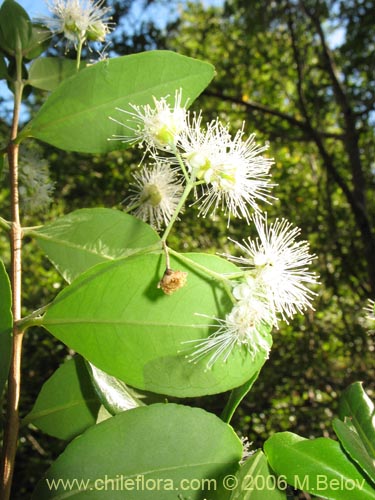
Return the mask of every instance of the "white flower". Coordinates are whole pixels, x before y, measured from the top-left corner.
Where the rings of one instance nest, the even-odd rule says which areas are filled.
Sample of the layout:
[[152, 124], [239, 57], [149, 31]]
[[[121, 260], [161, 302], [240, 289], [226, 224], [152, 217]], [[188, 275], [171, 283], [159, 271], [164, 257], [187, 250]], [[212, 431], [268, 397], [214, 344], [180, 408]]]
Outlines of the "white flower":
[[106, 35], [110, 32], [109, 13], [110, 9], [103, 6], [104, 0], [54, 0], [51, 2], [47, 2], [48, 7], [52, 15], [40, 19], [40, 22], [47, 26], [54, 34], [63, 34], [67, 40], [75, 45], [86, 40], [95, 41], [104, 41]]
[[181, 106], [182, 90], [175, 91], [175, 98], [173, 107], [168, 102], [168, 96], [158, 99], [153, 96], [154, 105], [141, 105], [129, 104], [133, 111], [124, 110], [120, 108], [116, 108], [117, 110], [125, 113], [129, 118], [125, 124], [111, 117], [110, 119], [132, 131], [132, 136], [123, 136], [115, 135], [114, 138], [128, 143], [133, 144], [138, 142], [141, 148], [144, 144], [148, 150], [154, 153], [156, 149], [170, 152], [174, 150], [179, 140], [180, 134], [186, 127], [186, 120], [187, 114], [185, 106]]
[[183, 187], [177, 176], [175, 171], [166, 163], [157, 163], [150, 168], [145, 167], [140, 171], [135, 173], [133, 176], [135, 182], [131, 190], [135, 193], [127, 198], [128, 206], [135, 206], [135, 215], [142, 220], [151, 223], [149, 224], [159, 231], [163, 225], [167, 225], [171, 218], [180, 200], [183, 191]]
[[368, 299], [368, 303], [367, 304], [364, 308], [367, 314], [366, 318], [372, 321], [375, 321], [375, 301], [370, 299]]
[[202, 180], [202, 192], [196, 203], [200, 203], [200, 215], [206, 216], [208, 212], [220, 209], [228, 214], [228, 224], [231, 213], [237, 217], [244, 217], [248, 222], [250, 217], [249, 206], [254, 210], [259, 211], [258, 201], [270, 203], [271, 196], [269, 192], [273, 185], [269, 183], [270, 176], [269, 171], [273, 161], [261, 155], [268, 147], [256, 145], [254, 133], [244, 140], [244, 125], [232, 138], [227, 127], [217, 119], [206, 125], [206, 130], [201, 129], [201, 116], [194, 115], [188, 126], [181, 135], [179, 142], [179, 149], [183, 151], [183, 156], [191, 170], [198, 180]]
[[237, 284], [235, 284], [232, 293], [235, 299], [239, 301], [245, 301], [247, 300], [255, 295], [259, 295], [259, 286], [255, 278], [249, 275], [245, 276], [245, 280]]
[[269, 341], [266, 336], [271, 325], [271, 320], [268, 307], [263, 301], [253, 297], [247, 301], [237, 303], [224, 319], [213, 317], [216, 322], [212, 327], [218, 327], [216, 331], [207, 338], [203, 339], [183, 342], [193, 344], [194, 351], [190, 354], [186, 356], [191, 362], [197, 362], [208, 355], [210, 355], [206, 365], [208, 369], [212, 368], [215, 362], [221, 358], [225, 363], [235, 347], [244, 346], [253, 359], [259, 351], [264, 351], [267, 357], [270, 349]]
[[241, 257], [226, 256], [231, 260], [241, 264], [247, 269], [252, 269], [251, 273], [257, 284], [257, 289], [262, 291], [272, 309], [277, 313], [281, 314], [282, 318], [286, 321], [298, 312], [302, 312], [307, 308], [312, 306], [311, 302], [315, 293], [307, 288], [306, 284], [317, 284], [317, 278], [315, 274], [308, 271], [308, 266], [316, 256], [309, 254], [309, 244], [305, 241], [296, 242], [295, 238], [301, 233], [298, 227], [292, 228], [292, 224], [284, 219], [279, 219], [268, 225], [267, 218], [263, 219], [261, 215], [257, 213], [253, 218], [259, 236], [255, 241], [250, 239], [243, 240], [243, 244], [233, 241], [245, 255]]

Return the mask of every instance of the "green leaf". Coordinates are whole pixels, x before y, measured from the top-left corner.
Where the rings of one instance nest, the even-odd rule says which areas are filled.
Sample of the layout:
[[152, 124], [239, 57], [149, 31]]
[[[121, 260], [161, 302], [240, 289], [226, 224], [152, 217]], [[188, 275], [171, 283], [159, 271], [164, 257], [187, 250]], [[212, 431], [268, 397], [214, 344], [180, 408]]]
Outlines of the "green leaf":
[[338, 419], [334, 419], [333, 426], [335, 432], [344, 450], [348, 453], [352, 460], [358, 464], [361, 469], [365, 472], [370, 480], [375, 484], [375, 466], [374, 459], [369, 454], [361, 439], [355, 430], [351, 429], [348, 424]]
[[31, 36], [28, 44], [23, 51], [24, 56], [29, 60], [35, 59], [41, 55], [48, 48], [51, 37], [51, 33], [45, 26], [38, 24], [33, 24], [31, 31]]
[[94, 366], [93, 363], [85, 362], [93, 385], [101, 402], [103, 407], [109, 416], [140, 406], [150, 405], [157, 403], [164, 403], [168, 402], [168, 397], [162, 394], [158, 394], [146, 391], [137, 390], [129, 386], [119, 379], [110, 375]]
[[36, 116], [20, 134], [20, 138], [31, 136], [65, 150], [92, 153], [103, 153], [118, 149], [123, 149], [128, 146], [119, 141], [107, 140], [114, 135], [129, 135], [131, 131], [109, 119], [110, 116], [123, 120], [124, 114], [115, 110], [118, 107], [125, 110], [130, 110], [130, 103], [139, 104], [153, 104], [152, 96], [159, 98], [174, 94], [175, 90], [181, 88], [184, 100], [189, 99], [189, 105], [201, 93], [214, 76], [214, 69], [210, 64], [167, 51], [152, 51], [143, 53], [104, 60], [84, 69], [61, 84], [40, 109]]
[[87, 363], [87, 368], [91, 377], [92, 382], [100, 400], [103, 405], [110, 414], [114, 415], [119, 413], [136, 407], [146, 405], [141, 400], [142, 395], [133, 390], [120, 380], [95, 367], [92, 363]]
[[65, 279], [70, 282], [77, 276], [89, 268], [101, 262], [108, 261], [131, 254], [135, 250], [157, 243], [160, 239], [156, 232], [148, 225], [134, 217], [119, 211], [103, 208], [94, 208], [78, 210], [60, 218], [36, 231], [30, 232], [37, 240], [38, 244]]
[[[215, 416], [200, 409], [172, 404], [157, 404], [138, 408], [121, 413], [97, 425], [72, 442], [47, 472], [46, 476], [39, 483], [32, 498], [36, 500], [72, 498], [140, 500], [170, 499], [176, 500], [181, 499], [200, 500], [209, 494], [211, 499], [216, 486], [222, 481], [222, 475], [236, 472], [242, 449], [241, 443], [232, 429]], [[81, 491], [73, 481], [70, 491], [60, 485], [57, 490], [48, 487], [52, 481], [76, 479], [87, 481], [86, 485], [81, 484]], [[226, 500], [230, 493], [220, 499]]]
[[34, 60], [31, 66], [29, 72], [28, 84], [39, 89], [51, 91], [56, 89], [60, 83], [69, 77], [75, 75], [77, 71], [76, 68], [76, 60], [51, 57], [45, 57]]
[[[184, 342], [204, 338], [214, 331], [212, 317], [223, 317], [231, 308], [231, 301], [221, 285], [191, 265], [171, 259], [172, 268], [187, 272], [187, 284], [172, 295], [164, 295], [157, 285], [165, 270], [164, 256], [152, 254], [131, 257], [95, 266], [79, 277], [59, 294], [47, 311], [42, 323], [50, 332], [99, 368], [136, 388], [158, 393], [181, 397], [197, 396], [223, 392], [243, 384], [259, 371], [267, 358], [262, 351], [253, 359], [244, 346], [237, 346], [225, 362], [220, 358], [209, 371], [206, 367], [207, 358], [192, 364], [186, 356], [194, 350], [193, 346]], [[239, 272], [234, 264], [216, 256], [201, 254], [187, 254], [191, 261], [219, 273]], [[268, 343], [273, 342], [268, 335]]]
[[274, 435], [266, 441], [264, 448], [267, 458], [273, 470], [278, 474], [285, 477], [288, 483], [299, 489], [303, 490], [320, 497], [336, 500], [352, 500], [357, 499], [366, 500], [375, 499], [375, 490], [366, 481], [355, 466], [342, 450], [339, 443], [327, 438], [321, 438], [309, 440], [288, 432], [282, 432]]
[[12, 328], [13, 322], [11, 308], [11, 287], [9, 279], [2, 260], [0, 258], [0, 294], [1, 298], [0, 303], [0, 400], [2, 395], [6, 381], [8, 377], [12, 351]]
[[248, 458], [236, 475], [236, 482], [237, 486], [232, 492], [230, 500], [286, 500], [285, 490], [288, 485], [284, 479], [276, 476], [272, 473], [265, 456], [261, 450], [259, 450]]
[[13, 0], [5, 0], [0, 8], [0, 48], [9, 55], [14, 56], [17, 54], [21, 54], [25, 48], [29, 45], [32, 33], [32, 28], [31, 21], [27, 13], [18, 3]]
[[341, 396], [339, 404], [339, 416], [341, 420], [349, 419], [351, 423], [355, 428], [370, 456], [375, 460], [375, 426], [374, 415], [375, 411], [373, 403], [364, 390], [361, 382], [355, 382], [345, 389]]
[[232, 390], [230, 396], [221, 416], [222, 420], [229, 423], [235, 412], [237, 408], [243, 399], [248, 393], [259, 375], [259, 372], [257, 372], [244, 384]]
[[93, 388], [83, 360], [79, 357], [75, 357], [59, 367], [43, 386], [31, 411], [23, 420], [24, 424], [32, 423], [44, 432], [61, 439], [69, 440], [80, 434], [89, 427], [95, 424], [100, 405], [100, 401]]

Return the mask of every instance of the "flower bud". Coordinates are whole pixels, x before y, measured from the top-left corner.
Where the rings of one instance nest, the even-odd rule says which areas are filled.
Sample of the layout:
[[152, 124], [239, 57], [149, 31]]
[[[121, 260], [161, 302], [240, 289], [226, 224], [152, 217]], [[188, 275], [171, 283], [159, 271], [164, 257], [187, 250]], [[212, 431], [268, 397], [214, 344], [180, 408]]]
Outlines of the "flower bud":
[[106, 24], [99, 20], [89, 25], [87, 30], [86, 35], [87, 40], [92, 41], [99, 41], [103, 42], [108, 31]]

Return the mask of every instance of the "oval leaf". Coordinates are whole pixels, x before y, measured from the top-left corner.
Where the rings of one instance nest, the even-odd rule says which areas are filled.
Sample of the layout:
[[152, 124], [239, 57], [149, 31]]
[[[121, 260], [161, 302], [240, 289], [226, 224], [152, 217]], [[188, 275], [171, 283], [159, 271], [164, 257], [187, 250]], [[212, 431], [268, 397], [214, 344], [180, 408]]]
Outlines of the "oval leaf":
[[122, 119], [124, 114], [116, 111], [117, 107], [130, 110], [129, 104], [153, 104], [153, 97], [160, 98], [172, 94], [181, 87], [184, 100], [189, 99], [190, 105], [214, 77], [213, 65], [168, 51], [152, 51], [143, 53], [105, 60], [86, 68], [73, 77], [62, 83], [43, 105], [36, 116], [20, 134], [19, 138], [31, 136], [65, 150], [92, 153], [102, 153], [126, 147], [122, 142], [107, 140], [114, 135], [128, 135], [129, 130], [109, 119], [110, 116]]
[[285, 477], [289, 484], [297, 488], [326, 499], [341, 500], [350, 500], [357, 499], [366, 500], [375, 499], [375, 490], [366, 481], [355, 466], [342, 450], [339, 443], [327, 438], [320, 438], [312, 440], [305, 439], [288, 432], [282, 432], [274, 435], [266, 441], [264, 448], [267, 458], [273, 470], [278, 474]]
[[375, 409], [373, 403], [364, 390], [361, 382], [355, 382], [345, 389], [340, 398], [339, 407], [339, 415], [341, 420], [349, 419], [350, 423], [354, 426], [364, 445], [370, 455], [375, 459], [375, 424], [374, 417]]
[[[197, 396], [227, 391], [242, 384], [253, 376], [265, 362], [265, 354], [261, 352], [253, 359], [243, 345], [234, 350], [225, 363], [220, 358], [210, 370], [206, 369], [207, 358], [192, 364], [186, 356], [192, 352], [193, 346], [184, 342], [205, 338], [214, 331], [212, 317], [223, 317], [231, 309], [231, 302], [226, 292], [218, 283], [189, 264], [183, 264], [172, 258], [171, 263], [172, 268], [187, 272], [187, 284], [172, 295], [164, 295], [157, 285], [165, 270], [164, 255], [147, 254], [98, 265], [86, 272], [60, 293], [48, 310], [42, 323], [50, 332], [99, 368], [136, 388], [158, 393], [181, 397]], [[235, 265], [215, 256], [202, 254], [187, 254], [192, 261], [219, 273], [232, 273], [239, 270]]]
[[155, 231], [141, 220], [117, 210], [102, 208], [77, 210], [52, 222], [35, 231], [30, 232], [36, 239], [39, 245], [66, 280], [70, 282], [77, 276], [91, 267], [101, 262], [108, 261], [131, 254], [131, 250], [146, 247], [160, 241], [159, 237]]
[[[223, 475], [235, 472], [242, 452], [242, 445], [232, 429], [215, 416], [200, 409], [171, 404], [157, 404], [127, 411], [105, 421], [90, 429], [82, 436], [71, 443], [53, 465], [38, 485], [33, 495], [33, 500], [72, 498], [144, 500], [189, 498], [189, 500], [202, 499], [205, 491], [209, 490], [211, 498]], [[80, 487], [75, 480], [82, 481]], [[65, 487], [69, 479], [70, 488]], [[228, 498], [228, 494], [220, 499]], [[54, 483], [57, 487], [51, 487]]]
[[13, 319], [11, 309], [11, 288], [9, 278], [2, 261], [0, 258], [0, 294], [1, 298], [0, 303], [0, 400], [8, 377], [12, 351], [12, 331]]
[[0, 48], [5, 52], [13, 56], [28, 48], [32, 34], [32, 26], [31, 21], [27, 13], [18, 3], [13, 0], [5, 0], [0, 8]]
[[95, 425], [100, 405], [100, 401], [93, 388], [83, 360], [79, 357], [75, 357], [59, 367], [43, 386], [31, 411], [23, 420], [24, 424], [32, 423], [44, 432], [57, 438], [69, 440], [80, 434], [90, 426]]
[[230, 500], [286, 500], [285, 490], [287, 485], [285, 481], [274, 475], [270, 469], [266, 458], [263, 452], [260, 450], [248, 458], [236, 475], [236, 481], [237, 487], [233, 491]]

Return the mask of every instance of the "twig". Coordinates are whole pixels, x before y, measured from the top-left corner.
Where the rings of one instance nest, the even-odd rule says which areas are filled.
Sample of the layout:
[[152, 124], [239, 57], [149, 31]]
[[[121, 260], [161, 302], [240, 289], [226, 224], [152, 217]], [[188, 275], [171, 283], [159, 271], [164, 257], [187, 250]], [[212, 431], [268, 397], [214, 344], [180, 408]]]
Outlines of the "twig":
[[7, 413], [5, 422], [1, 470], [0, 499], [5, 500], [10, 499], [11, 488], [19, 430], [19, 405], [21, 378], [21, 359], [24, 330], [19, 329], [16, 322], [21, 319], [21, 265], [22, 231], [19, 212], [18, 177], [18, 165], [19, 145], [14, 142], [17, 137], [20, 107], [23, 89], [22, 74], [22, 56], [16, 55], [17, 79], [14, 83], [15, 87], [14, 108], [10, 139], [7, 151], [8, 155], [10, 175], [11, 203], [11, 229], [10, 233], [11, 255], [11, 267], [10, 278], [12, 289], [13, 337], [13, 348], [8, 383]]

